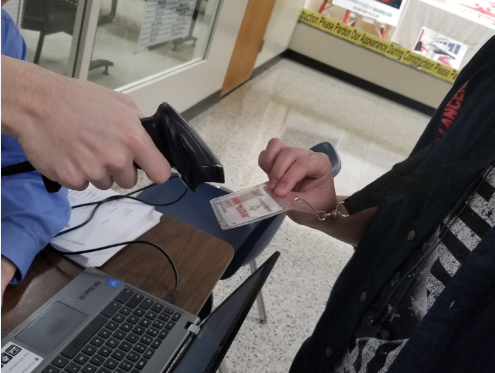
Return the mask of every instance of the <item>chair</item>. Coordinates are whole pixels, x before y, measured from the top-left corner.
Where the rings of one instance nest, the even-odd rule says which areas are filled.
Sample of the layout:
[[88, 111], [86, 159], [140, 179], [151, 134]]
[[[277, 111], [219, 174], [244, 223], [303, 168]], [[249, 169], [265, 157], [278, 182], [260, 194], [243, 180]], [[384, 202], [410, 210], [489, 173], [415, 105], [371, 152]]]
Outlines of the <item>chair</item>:
[[333, 146], [330, 143], [326, 142], [322, 142], [312, 147], [311, 150], [314, 152], [320, 152], [325, 154], [328, 156], [330, 161], [332, 165], [333, 176], [335, 177], [340, 171], [341, 169], [341, 161], [339, 156], [337, 152]]
[[[208, 184], [201, 184], [194, 193], [188, 191], [182, 200], [170, 206], [155, 208], [161, 213], [192, 226], [229, 243], [235, 250], [234, 257], [223, 275], [221, 279], [227, 279], [237, 272], [240, 267], [249, 264], [253, 273], [257, 268], [255, 258], [267, 247], [285, 218], [285, 214], [280, 214], [255, 223], [228, 230], [221, 229], [210, 204], [210, 200], [229, 193], [226, 189]], [[178, 178], [174, 178], [161, 185], [157, 185], [142, 192], [139, 198], [151, 203], [163, 203], [175, 199], [181, 195], [186, 187]], [[334, 177], [340, 170], [340, 158], [331, 144], [327, 143], [321, 143], [311, 149], [327, 154], [332, 162]], [[266, 323], [266, 315], [263, 298], [261, 292], [257, 299], [260, 322]]]
[[[76, 19], [78, 0], [24, 0], [24, 8], [21, 23], [21, 28], [30, 30], [39, 31], [40, 33], [34, 59], [34, 64], [39, 64], [40, 58], [45, 36], [57, 33], [62, 32], [72, 35], [74, 30]], [[100, 17], [98, 24], [100, 25], [111, 22], [116, 14], [117, 0], [112, 0], [111, 12], [107, 15]], [[90, 62], [90, 70], [100, 67], [105, 67], [104, 75], [108, 75], [108, 67], [113, 65], [112, 61], [102, 60], [94, 60]]]

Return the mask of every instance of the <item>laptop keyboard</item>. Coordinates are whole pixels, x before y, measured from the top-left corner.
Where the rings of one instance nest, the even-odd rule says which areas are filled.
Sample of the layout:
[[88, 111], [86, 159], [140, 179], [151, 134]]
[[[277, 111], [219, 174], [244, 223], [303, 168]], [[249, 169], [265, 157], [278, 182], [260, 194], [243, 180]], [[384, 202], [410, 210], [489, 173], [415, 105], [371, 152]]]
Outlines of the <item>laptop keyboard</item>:
[[167, 304], [157, 302], [126, 287], [88, 325], [68, 345], [57, 357], [52, 360], [42, 373], [57, 373], [61, 372], [76, 373], [139, 373], [146, 365], [148, 361], [173, 328], [182, 315]]

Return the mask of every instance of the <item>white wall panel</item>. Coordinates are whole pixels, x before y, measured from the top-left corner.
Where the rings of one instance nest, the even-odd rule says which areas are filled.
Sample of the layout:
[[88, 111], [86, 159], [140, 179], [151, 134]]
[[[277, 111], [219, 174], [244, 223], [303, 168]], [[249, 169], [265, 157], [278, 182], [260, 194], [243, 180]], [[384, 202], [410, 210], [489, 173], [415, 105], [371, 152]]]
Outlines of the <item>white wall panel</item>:
[[205, 60], [195, 63], [153, 80], [131, 88], [123, 92], [132, 96], [143, 112], [147, 115], [154, 114], [160, 102], [168, 102], [180, 112], [187, 109], [221, 89], [246, 8], [248, 0], [224, 0], [221, 5], [213, 33], [210, 46]]
[[298, 22], [289, 45], [289, 49], [343, 71], [427, 105], [436, 108], [453, 84], [405, 65], [329, 34], [315, 28]]
[[276, 2], [264, 37], [265, 41], [263, 48], [256, 61], [255, 68], [284, 52], [288, 47], [293, 32], [303, 8], [305, 0], [277, 0]]

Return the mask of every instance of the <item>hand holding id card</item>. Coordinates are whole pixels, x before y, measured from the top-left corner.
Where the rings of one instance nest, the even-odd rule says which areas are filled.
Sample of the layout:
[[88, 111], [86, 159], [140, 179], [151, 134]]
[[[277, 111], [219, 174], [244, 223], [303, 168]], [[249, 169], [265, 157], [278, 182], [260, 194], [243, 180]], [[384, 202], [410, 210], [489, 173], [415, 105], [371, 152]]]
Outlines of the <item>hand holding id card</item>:
[[258, 221], [284, 212], [291, 209], [269, 191], [265, 182], [259, 185], [213, 199], [210, 202], [222, 229], [229, 229]]
[[287, 211], [292, 210], [311, 213], [317, 216], [319, 220], [324, 220], [329, 216], [348, 216], [339, 212], [339, 203], [335, 211], [328, 213], [314, 209], [308, 202], [301, 198], [297, 197], [293, 200], [289, 200], [276, 196], [266, 188], [268, 184], [264, 183], [259, 185], [213, 199], [210, 202], [222, 229], [229, 229], [256, 222]]

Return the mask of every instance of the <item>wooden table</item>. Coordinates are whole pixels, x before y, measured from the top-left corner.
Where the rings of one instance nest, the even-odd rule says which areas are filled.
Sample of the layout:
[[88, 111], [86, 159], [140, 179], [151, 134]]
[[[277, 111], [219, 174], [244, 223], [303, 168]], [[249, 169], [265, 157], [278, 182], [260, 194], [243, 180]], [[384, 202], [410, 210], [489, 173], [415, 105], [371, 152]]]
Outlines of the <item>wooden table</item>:
[[[192, 227], [163, 215], [160, 223], [138, 239], [157, 243], [170, 255], [178, 270], [179, 278], [178, 293], [174, 305], [194, 314], [198, 313], [231, 260], [234, 250], [229, 244]], [[81, 272], [83, 268], [67, 259], [52, 249], [45, 249], [35, 259], [23, 282], [16, 286], [9, 286], [5, 291], [2, 307], [1, 333], [2, 338]], [[174, 288], [175, 282], [173, 270], [164, 255], [151, 245], [135, 244], [124, 248], [100, 268], [102, 271], [154, 295], [162, 298]]]

